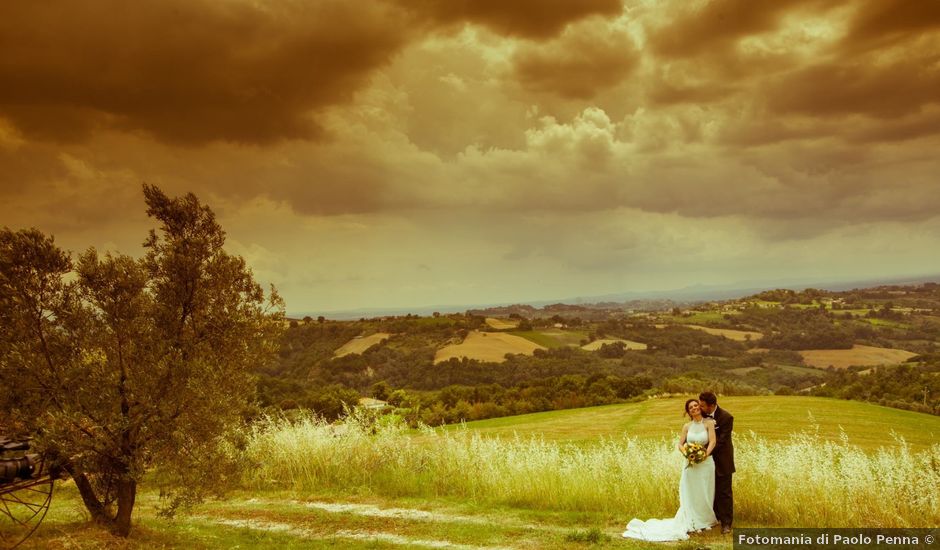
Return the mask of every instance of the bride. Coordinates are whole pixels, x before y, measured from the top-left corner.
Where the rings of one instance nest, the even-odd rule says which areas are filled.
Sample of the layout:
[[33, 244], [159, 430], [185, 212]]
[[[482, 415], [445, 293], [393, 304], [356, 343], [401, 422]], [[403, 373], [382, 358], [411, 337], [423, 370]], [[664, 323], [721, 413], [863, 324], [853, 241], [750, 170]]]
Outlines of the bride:
[[642, 520], [634, 519], [629, 522], [623, 537], [651, 541], [671, 541], [688, 539], [688, 533], [709, 528], [717, 523], [713, 507], [715, 487], [715, 466], [711, 454], [716, 444], [715, 423], [712, 418], [703, 418], [698, 400], [690, 399], [685, 404], [685, 410], [691, 421], [683, 426], [682, 433], [677, 449], [684, 454], [686, 443], [698, 443], [707, 446], [705, 460], [699, 464], [691, 465], [683, 469], [679, 485], [679, 508], [674, 518]]

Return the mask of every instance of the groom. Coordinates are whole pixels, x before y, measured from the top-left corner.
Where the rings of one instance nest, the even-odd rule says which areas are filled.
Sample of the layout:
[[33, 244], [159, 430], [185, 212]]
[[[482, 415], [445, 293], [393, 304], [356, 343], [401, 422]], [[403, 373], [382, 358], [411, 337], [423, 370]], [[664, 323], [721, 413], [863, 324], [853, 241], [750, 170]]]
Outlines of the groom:
[[716, 394], [707, 390], [699, 395], [700, 407], [705, 416], [713, 418], [716, 424], [715, 429], [717, 442], [712, 454], [715, 466], [715, 494], [713, 507], [716, 516], [722, 526], [721, 533], [730, 533], [733, 519], [732, 475], [735, 471], [733, 446], [732, 442], [733, 416], [727, 411], [718, 407]]

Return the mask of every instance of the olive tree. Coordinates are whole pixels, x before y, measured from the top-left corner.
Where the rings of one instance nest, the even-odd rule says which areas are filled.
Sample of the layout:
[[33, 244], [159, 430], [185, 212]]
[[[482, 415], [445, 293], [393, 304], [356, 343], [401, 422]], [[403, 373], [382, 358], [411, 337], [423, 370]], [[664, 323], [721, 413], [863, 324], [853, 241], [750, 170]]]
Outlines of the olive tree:
[[28, 430], [73, 480], [92, 518], [122, 536], [128, 535], [139, 482], [148, 474], [167, 496], [167, 509], [198, 499], [219, 485], [237, 459], [230, 442], [254, 393], [252, 370], [273, 359], [283, 316], [283, 303], [272, 288], [267, 297], [242, 258], [224, 252], [225, 234], [211, 210], [191, 194], [173, 199], [154, 186], [143, 186], [148, 215], [160, 224], [144, 241], [145, 254], [140, 258], [88, 250], [76, 258], [57, 247], [52, 238], [34, 229], [0, 231], [0, 419], [7, 429]]

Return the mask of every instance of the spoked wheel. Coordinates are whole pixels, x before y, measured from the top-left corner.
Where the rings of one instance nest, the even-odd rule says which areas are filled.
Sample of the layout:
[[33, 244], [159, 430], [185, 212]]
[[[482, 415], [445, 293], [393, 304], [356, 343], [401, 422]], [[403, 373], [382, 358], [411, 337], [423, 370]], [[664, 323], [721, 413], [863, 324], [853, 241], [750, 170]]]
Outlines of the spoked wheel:
[[38, 479], [23, 480], [10, 485], [0, 486], [0, 548], [7, 550], [17, 547], [31, 535], [43, 520], [49, 508], [53, 494], [54, 480], [51, 476]]

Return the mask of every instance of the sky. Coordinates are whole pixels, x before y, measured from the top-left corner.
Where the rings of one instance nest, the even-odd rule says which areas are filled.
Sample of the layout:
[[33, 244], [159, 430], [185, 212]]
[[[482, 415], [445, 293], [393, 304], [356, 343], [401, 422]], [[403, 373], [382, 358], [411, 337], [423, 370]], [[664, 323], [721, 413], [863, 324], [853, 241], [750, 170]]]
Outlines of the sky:
[[153, 183], [172, 196], [193, 192], [214, 210], [227, 233], [227, 250], [245, 257], [259, 282], [276, 285], [291, 312], [325, 312], [362, 308], [507, 303], [689, 286], [782, 280], [842, 280], [940, 274], [940, 2], [913, 0], [637, 0], [160, 0], [47, 0], [0, 4], [0, 227], [41, 229], [75, 254], [90, 246], [140, 256], [148, 228], [141, 185]]

